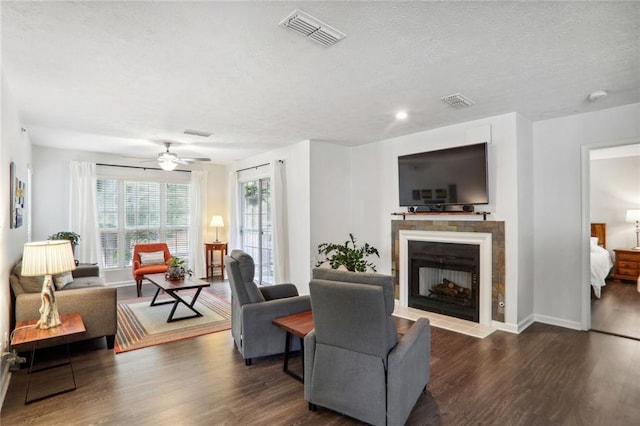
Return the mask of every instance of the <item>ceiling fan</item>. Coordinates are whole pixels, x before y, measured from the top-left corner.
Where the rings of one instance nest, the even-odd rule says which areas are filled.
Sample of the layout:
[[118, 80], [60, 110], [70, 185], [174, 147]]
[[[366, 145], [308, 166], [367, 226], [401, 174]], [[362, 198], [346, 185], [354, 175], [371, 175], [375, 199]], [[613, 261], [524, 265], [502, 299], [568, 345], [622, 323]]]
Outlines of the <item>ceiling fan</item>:
[[202, 161], [207, 162], [211, 161], [210, 158], [203, 157], [195, 158], [181, 158], [176, 153], [170, 152], [170, 148], [173, 143], [165, 141], [163, 143], [166, 149], [164, 152], [158, 153], [157, 160], [159, 165], [163, 170], [170, 171], [175, 169], [178, 164], [189, 164], [194, 162], [198, 162]]

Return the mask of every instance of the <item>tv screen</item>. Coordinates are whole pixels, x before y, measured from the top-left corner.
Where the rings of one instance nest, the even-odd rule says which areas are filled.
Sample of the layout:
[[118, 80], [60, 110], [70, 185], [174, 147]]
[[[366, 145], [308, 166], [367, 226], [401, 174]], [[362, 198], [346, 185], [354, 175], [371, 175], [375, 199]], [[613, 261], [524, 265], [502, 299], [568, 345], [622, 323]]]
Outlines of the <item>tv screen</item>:
[[465, 205], [488, 204], [487, 175], [487, 143], [476, 144], [408, 155], [398, 156], [399, 188], [399, 198], [400, 206], [449, 205]]

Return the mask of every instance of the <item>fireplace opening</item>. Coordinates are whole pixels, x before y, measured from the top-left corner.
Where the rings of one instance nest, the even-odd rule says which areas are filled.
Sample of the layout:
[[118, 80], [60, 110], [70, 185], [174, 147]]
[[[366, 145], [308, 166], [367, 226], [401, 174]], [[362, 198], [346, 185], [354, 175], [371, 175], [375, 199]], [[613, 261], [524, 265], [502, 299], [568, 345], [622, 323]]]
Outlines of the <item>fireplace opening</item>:
[[408, 278], [408, 306], [415, 308], [438, 313], [476, 322], [479, 322], [479, 277], [480, 249], [478, 245], [468, 244], [446, 243], [409, 240], [408, 245], [408, 259], [410, 272]]

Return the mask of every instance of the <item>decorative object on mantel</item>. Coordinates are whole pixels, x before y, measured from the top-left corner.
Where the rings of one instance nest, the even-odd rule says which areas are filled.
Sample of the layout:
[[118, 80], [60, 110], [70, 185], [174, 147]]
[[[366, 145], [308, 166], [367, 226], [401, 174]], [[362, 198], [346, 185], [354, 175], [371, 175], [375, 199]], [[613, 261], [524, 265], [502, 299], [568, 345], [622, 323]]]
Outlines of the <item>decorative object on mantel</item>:
[[47, 329], [61, 325], [60, 317], [58, 311], [53, 282], [52, 275], [71, 271], [76, 269], [70, 242], [67, 240], [50, 240], [46, 241], [28, 243], [24, 245], [22, 263], [22, 276], [44, 276], [41, 297], [42, 303], [39, 311], [41, 316], [36, 325], [39, 329]]
[[[80, 239], [80, 235], [74, 232], [68, 231], [60, 231], [49, 236], [48, 235], [48, 240], [66, 240], [70, 241], [73, 255], [75, 259], [76, 248], [79, 243]], [[79, 262], [78, 260], [75, 260], [75, 265], [78, 266]]]
[[184, 259], [178, 258], [180, 257], [173, 256], [168, 264], [168, 269], [166, 274], [166, 278], [171, 281], [174, 280], [179, 280], [183, 279], [185, 275], [192, 276], [192, 270], [184, 268]]
[[328, 261], [332, 269], [337, 269], [342, 265], [348, 270], [354, 272], [366, 272], [368, 267], [371, 271], [376, 272], [375, 265], [365, 259], [371, 255], [375, 255], [379, 258], [379, 253], [377, 249], [367, 243], [363, 246], [358, 247], [354, 236], [350, 232], [349, 237], [351, 238], [342, 245], [331, 243], [323, 243], [318, 246], [318, 253], [324, 255], [326, 259], [317, 261], [316, 267], [320, 266], [324, 263]]
[[632, 249], [636, 250], [640, 250], [640, 209], [631, 209], [626, 211], [626, 222], [635, 222], [636, 226], [635, 232], [636, 234], [636, 246]]

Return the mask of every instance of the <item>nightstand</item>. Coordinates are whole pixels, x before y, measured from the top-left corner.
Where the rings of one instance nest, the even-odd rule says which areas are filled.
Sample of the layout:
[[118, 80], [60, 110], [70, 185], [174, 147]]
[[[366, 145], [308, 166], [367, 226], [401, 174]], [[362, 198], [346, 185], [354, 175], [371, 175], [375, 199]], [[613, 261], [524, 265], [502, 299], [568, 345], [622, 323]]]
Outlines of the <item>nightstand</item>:
[[627, 280], [636, 281], [640, 273], [640, 250], [628, 249], [614, 249], [615, 255], [615, 267], [613, 277], [618, 280]]

